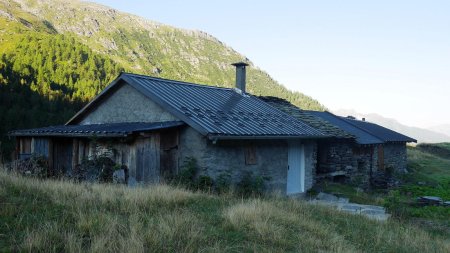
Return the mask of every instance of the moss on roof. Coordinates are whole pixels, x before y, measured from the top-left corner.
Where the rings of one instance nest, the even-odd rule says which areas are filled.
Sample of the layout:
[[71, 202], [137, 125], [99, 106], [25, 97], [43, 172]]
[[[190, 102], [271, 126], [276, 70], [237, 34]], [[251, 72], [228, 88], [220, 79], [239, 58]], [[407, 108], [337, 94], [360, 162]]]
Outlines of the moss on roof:
[[355, 138], [354, 136], [322, 119], [311, 114], [303, 110], [292, 104], [286, 100], [277, 97], [267, 96], [259, 96], [260, 99], [274, 107], [292, 116], [301, 120], [311, 126], [321, 131], [327, 135], [331, 137], [340, 138]]

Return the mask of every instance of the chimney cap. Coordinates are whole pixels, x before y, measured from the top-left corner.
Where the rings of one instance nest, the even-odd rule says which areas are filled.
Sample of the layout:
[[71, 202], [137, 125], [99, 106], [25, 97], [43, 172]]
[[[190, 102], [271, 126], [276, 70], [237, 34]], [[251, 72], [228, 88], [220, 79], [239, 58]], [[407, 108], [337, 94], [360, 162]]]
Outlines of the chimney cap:
[[250, 65], [244, 62], [237, 62], [235, 63], [230, 64], [234, 66], [236, 67], [247, 66], [248, 66]]

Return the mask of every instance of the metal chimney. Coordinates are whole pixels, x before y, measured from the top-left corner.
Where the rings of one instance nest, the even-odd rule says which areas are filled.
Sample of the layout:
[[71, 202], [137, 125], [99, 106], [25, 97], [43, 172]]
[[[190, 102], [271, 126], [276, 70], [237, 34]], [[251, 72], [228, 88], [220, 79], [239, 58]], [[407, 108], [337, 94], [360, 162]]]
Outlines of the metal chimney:
[[248, 64], [244, 62], [239, 62], [231, 64], [236, 67], [236, 88], [240, 90], [244, 93], [246, 92], [246, 66], [248, 66]]

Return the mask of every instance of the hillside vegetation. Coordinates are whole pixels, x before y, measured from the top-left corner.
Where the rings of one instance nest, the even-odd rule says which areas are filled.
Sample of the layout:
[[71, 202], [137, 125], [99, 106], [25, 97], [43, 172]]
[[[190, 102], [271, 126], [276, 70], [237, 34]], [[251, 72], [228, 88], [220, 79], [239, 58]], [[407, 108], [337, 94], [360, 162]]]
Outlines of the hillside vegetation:
[[392, 220], [384, 223], [370, 220], [362, 216], [354, 216], [323, 207], [309, 204], [303, 201], [274, 197], [255, 199], [243, 199], [229, 195], [216, 196], [204, 193], [197, 193], [162, 185], [132, 189], [115, 185], [97, 184], [76, 184], [62, 181], [40, 180], [15, 176], [0, 170], [0, 251], [61, 252], [275, 252], [450, 252], [450, 242], [446, 238], [430, 234], [417, 227]]
[[[8, 130], [65, 123], [77, 110], [100, 91], [122, 71], [224, 87], [234, 86], [235, 70], [231, 63], [244, 60], [245, 57], [215, 38], [203, 32], [179, 29], [114, 10], [110, 8], [92, 3], [74, 1], [48, 0], [30, 1], [24, 0], [0, 0], [0, 109], [1, 121], [9, 123], [0, 126], [1, 144], [3, 152], [11, 151], [11, 143], [4, 137]], [[315, 100], [298, 92], [289, 91], [249, 61], [250, 65], [248, 72], [248, 91], [256, 95], [269, 95], [284, 98], [305, 109], [324, 110], [323, 106]]]

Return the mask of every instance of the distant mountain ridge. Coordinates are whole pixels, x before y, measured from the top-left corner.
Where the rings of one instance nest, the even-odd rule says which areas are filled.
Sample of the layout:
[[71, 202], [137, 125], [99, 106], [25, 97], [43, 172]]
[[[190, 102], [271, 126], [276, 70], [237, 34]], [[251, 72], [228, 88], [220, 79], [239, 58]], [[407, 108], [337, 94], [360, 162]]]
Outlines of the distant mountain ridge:
[[333, 112], [341, 116], [353, 116], [358, 119], [365, 118], [367, 121], [375, 123], [403, 134], [418, 140], [418, 142], [423, 143], [431, 143], [450, 142], [450, 136], [437, 132], [427, 129], [420, 128], [416, 127], [407, 126], [401, 123], [394, 119], [384, 117], [378, 114], [373, 113], [367, 114], [363, 114], [353, 110], [344, 109], [334, 110]]
[[436, 132], [444, 134], [448, 136], [450, 136], [450, 124], [440, 124], [442, 125], [438, 125], [427, 128], [429, 129]]

